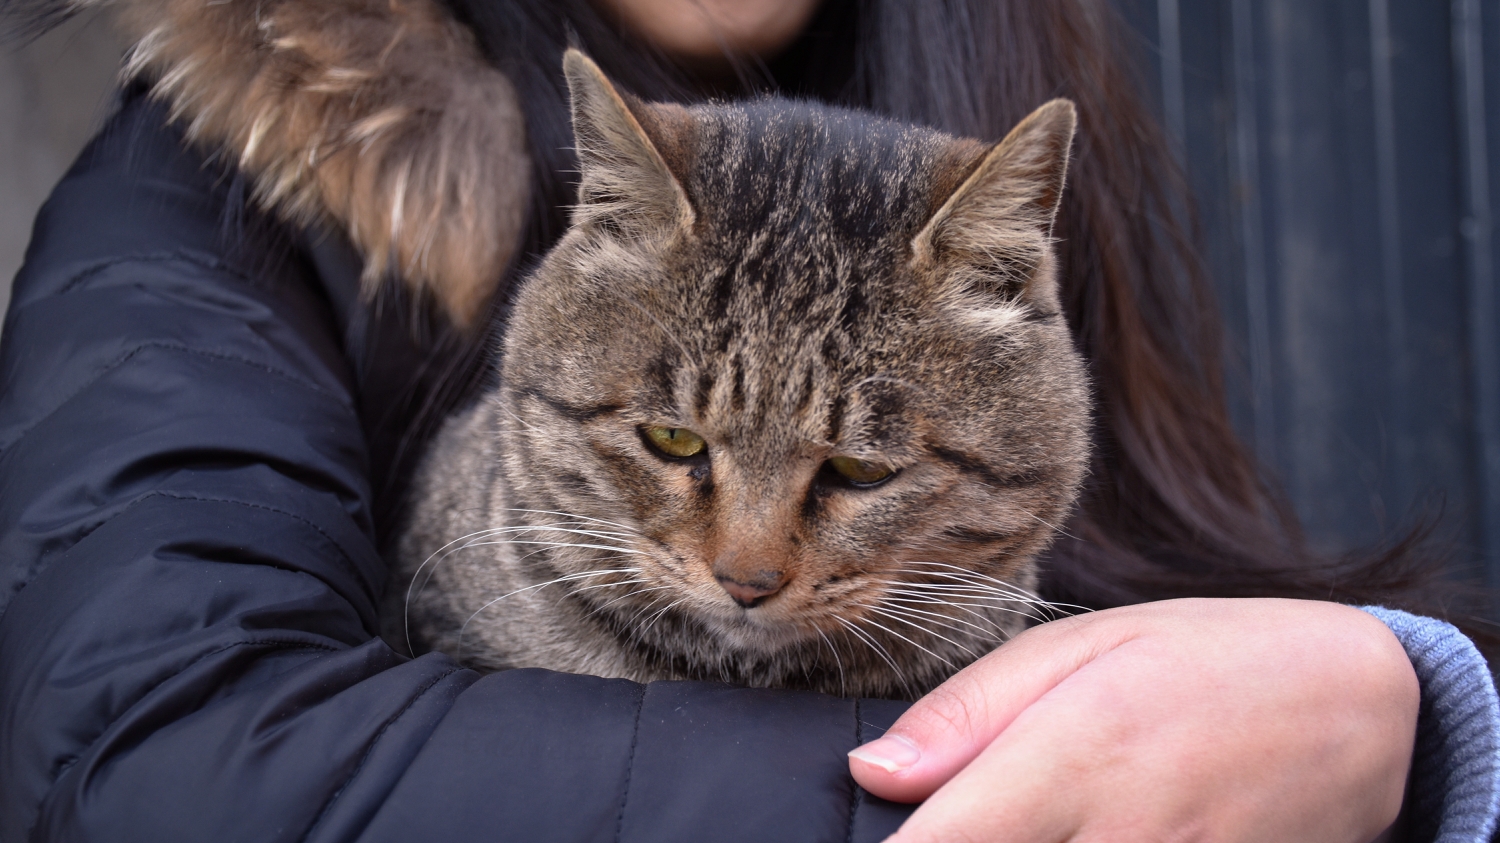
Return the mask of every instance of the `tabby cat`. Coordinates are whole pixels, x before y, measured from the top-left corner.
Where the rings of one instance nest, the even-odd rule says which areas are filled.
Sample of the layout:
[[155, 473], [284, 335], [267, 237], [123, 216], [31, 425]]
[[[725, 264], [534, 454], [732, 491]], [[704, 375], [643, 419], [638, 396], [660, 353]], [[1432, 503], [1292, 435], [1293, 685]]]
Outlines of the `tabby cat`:
[[419, 470], [411, 519], [399, 543], [385, 631], [395, 644], [445, 650], [481, 670], [528, 666], [639, 680], [695, 678], [873, 696], [915, 697], [1019, 630], [1034, 616], [1035, 559], [1067, 515], [1085, 471], [1090, 407], [1084, 368], [1061, 315], [1051, 235], [1076, 119], [1072, 103], [1058, 99], [1039, 108], [996, 146], [836, 108], [778, 99], [687, 107], [643, 103], [616, 90], [590, 60], [574, 50], [565, 57], [582, 179], [572, 227], [521, 289], [507, 327], [497, 388], [446, 425]]

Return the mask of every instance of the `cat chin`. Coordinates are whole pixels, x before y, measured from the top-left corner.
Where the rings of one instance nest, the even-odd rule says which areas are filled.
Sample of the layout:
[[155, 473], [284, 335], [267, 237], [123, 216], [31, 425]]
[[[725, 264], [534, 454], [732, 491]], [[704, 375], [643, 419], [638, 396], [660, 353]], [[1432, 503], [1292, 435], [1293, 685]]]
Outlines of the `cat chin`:
[[710, 617], [699, 617], [699, 622], [709, 629], [726, 649], [750, 655], [771, 656], [801, 645], [816, 638], [817, 630], [769, 617], [761, 609], [719, 611]]

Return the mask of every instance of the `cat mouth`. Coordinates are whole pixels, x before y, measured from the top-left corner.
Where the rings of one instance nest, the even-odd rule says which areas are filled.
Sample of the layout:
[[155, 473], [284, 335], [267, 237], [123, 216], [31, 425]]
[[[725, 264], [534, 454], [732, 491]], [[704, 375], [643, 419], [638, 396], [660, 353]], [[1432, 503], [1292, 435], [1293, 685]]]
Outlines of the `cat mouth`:
[[725, 645], [734, 650], [764, 654], [773, 654], [802, 644], [816, 637], [816, 630], [805, 628], [802, 624], [790, 623], [783, 620], [770, 620], [760, 610], [747, 609], [737, 611], [737, 617], [716, 617], [709, 625]]
[[727, 599], [714, 601], [711, 606], [699, 608], [698, 613], [701, 621], [735, 649], [771, 652], [815, 640], [823, 630], [815, 617], [811, 616], [806, 610], [795, 605], [797, 601], [790, 595], [776, 595], [762, 602], [748, 607]]

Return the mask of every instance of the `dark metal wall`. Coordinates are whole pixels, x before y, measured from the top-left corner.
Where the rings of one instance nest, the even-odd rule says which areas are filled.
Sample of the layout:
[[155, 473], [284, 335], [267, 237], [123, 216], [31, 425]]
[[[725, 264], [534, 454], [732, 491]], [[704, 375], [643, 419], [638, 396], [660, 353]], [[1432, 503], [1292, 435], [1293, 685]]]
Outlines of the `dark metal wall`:
[[1178, 143], [1201, 208], [1207, 251], [1231, 337], [1235, 421], [1280, 478], [1319, 545], [1336, 549], [1367, 543], [1406, 523], [1423, 504], [1443, 505], [1445, 530], [1466, 563], [1484, 567], [1489, 584], [1500, 587], [1500, 336], [1494, 208], [1500, 207], [1500, 4], [1490, 0], [1119, 0], [1143, 42], [1148, 84], [1157, 92], [1164, 122]]

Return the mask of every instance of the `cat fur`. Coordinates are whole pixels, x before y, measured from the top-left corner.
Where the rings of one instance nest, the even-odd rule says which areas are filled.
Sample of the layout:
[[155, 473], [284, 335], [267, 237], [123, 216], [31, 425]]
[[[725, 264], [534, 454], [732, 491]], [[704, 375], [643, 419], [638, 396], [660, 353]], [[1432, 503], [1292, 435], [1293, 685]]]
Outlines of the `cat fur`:
[[[539, 667], [638, 680], [707, 679], [846, 694], [915, 697], [1026, 625], [1039, 555], [1070, 511], [1086, 468], [1090, 406], [1085, 372], [1061, 314], [1050, 231], [1064, 179], [1075, 117], [1067, 101], [1046, 103], [999, 144], [988, 145], [841, 109], [773, 98], [689, 107], [645, 104], [617, 92], [590, 61], [574, 51], [565, 60], [582, 169], [579, 203], [570, 230], [523, 285], [505, 334], [498, 387], [441, 431], [416, 478], [412, 517], [399, 543], [385, 635], [399, 646], [443, 650], [480, 669]], [[646, 425], [692, 429], [709, 442], [706, 455], [676, 461], [653, 451], [640, 432]], [[828, 472], [834, 454], [889, 464], [898, 472], [879, 486], [856, 489]], [[760, 604], [741, 605], [719, 583], [772, 577], [786, 584]]]

